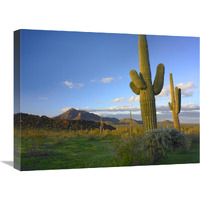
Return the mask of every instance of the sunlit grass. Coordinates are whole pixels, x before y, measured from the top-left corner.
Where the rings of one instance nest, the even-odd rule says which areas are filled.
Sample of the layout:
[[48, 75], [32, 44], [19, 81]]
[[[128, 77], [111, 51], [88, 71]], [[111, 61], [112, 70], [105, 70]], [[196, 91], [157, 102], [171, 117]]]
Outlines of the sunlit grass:
[[[130, 135], [141, 136], [143, 132], [142, 126], [137, 126], [133, 127], [131, 135], [128, 126], [121, 126], [114, 130], [105, 130], [100, 134], [99, 129], [90, 130], [68, 131], [50, 131], [38, 129], [22, 130], [20, 131], [16, 129], [14, 130], [15, 136], [15, 161], [19, 163], [21, 158], [21, 170], [58, 169], [93, 167], [107, 167], [120, 166], [120, 163], [113, 162], [114, 157], [113, 148], [117, 140], [119, 141], [129, 137]], [[197, 128], [191, 127], [185, 127], [185, 130], [188, 137], [192, 142], [191, 149], [186, 153], [174, 152], [168, 153], [167, 160], [162, 160], [162, 163], [191, 163], [198, 162], [199, 150], [198, 152], [199, 138], [199, 133]]]

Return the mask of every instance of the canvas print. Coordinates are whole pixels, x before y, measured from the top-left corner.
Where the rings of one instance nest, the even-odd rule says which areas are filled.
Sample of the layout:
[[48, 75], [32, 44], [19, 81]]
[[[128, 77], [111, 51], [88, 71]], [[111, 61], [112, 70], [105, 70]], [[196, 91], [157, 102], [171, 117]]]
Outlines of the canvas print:
[[14, 167], [22, 171], [35, 170], [110, 167], [193, 163], [199, 163], [199, 37], [164, 36], [137, 34], [96, 33], [61, 31], [27, 30], [16, 30], [14, 34]]

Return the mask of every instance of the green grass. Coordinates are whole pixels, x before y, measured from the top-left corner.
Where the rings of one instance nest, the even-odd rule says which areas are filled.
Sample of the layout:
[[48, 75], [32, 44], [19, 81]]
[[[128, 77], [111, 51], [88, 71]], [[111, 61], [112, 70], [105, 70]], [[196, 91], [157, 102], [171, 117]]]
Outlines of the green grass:
[[22, 170], [32, 170], [55, 169], [80, 168], [103, 167], [112, 167], [112, 154], [110, 150], [110, 146], [111, 140], [107, 138], [101, 139], [93, 139], [91, 140], [84, 136], [73, 136], [70, 138], [64, 138], [61, 140], [49, 136], [45, 138], [30, 138], [22, 139], [21, 144], [22, 142], [22, 154], [21, 156]]
[[[116, 144], [116, 137], [119, 138], [128, 132], [124, 128], [123, 129], [119, 129], [114, 132], [109, 132], [104, 134], [100, 136], [97, 132], [86, 132], [82, 133], [70, 132], [59, 132], [45, 131], [43, 130], [38, 132], [35, 130], [30, 130], [22, 131], [21, 137], [19, 132], [15, 131], [15, 166], [18, 166], [21, 160], [21, 170], [34, 170], [57, 169], [87, 168], [102, 167], [110, 167], [119, 166], [117, 163], [113, 162], [114, 157], [113, 148], [113, 144]], [[195, 135], [191, 135], [191, 137], [194, 141], [192, 142], [189, 152], [169, 152], [166, 158], [163, 159], [160, 164], [171, 164], [194, 163], [199, 163], [199, 146], [198, 137]], [[139, 130], [135, 129], [136, 133]]]
[[185, 152], [176, 152], [178, 151], [173, 152], [169, 152], [167, 153], [167, 157], [162, 160], [160, 164], [177, 164], [194, 163], [199, 163], [199, 143], [197, 142], [192, 142], [189, 151]]

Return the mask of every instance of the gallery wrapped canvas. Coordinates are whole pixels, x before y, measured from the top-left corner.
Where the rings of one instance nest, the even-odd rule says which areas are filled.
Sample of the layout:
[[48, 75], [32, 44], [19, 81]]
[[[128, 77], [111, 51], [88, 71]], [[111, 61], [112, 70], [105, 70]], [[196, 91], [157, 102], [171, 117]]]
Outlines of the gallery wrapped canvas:
[[60, 31], [26, 30], [16, 30], [14, 34], [14, 167], [22, 171], [33, 170], [64, 169], [106, 167], [174, 164], [199, 163], [199, 37], [162, 36], [138, 34], [97, 33]]

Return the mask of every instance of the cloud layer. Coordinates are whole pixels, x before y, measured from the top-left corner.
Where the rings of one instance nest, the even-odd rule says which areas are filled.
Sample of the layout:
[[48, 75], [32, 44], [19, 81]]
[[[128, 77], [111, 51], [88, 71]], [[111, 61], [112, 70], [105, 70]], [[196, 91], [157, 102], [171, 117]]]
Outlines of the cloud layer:
[[[77, 109], [84, 110], [90, 112], [107, 111], [113, 111], [111, 112], [120, 111], [141, 111], [140, 106], [133, 106], [131, 103], [127, 103], [127, 104], [120, 106], [114, 106], [103, 108], [88, 108], [90, 107], [82, 108], [74, 108]], [[196, 104], [190, 103], [186, 103], [181, 106], [181, 111], [183, 112], [190, 111], [194, 111], [199, 112], [200, 106]], [[171, 112], [168, 106], [169, 105], [161, 105], [156, 107], [157, 112], [161, 112], [159, 113], [166, 112]], [[71, 108], [69, 107], [62, 109], [63, 112]]]
[[[80, 110], [84, 110], [90, 112], [96, 113], [100, 112], [103, 116], [115, 117], [120, 119], [129, 117], [129, 114], [125, 111], [134, 111], [133, 116], [134, 120], [135, 119], [141, 120], [141, 116], [140, 111], [141, 111], [140, 106], [136, 107], [135, 105], [134, 108], [132, 103], [128, 103], [122, 106], [114, 106], [103, 108], [88, 108], [90, 107], [82, 108], [76, 108], [74, 109]], [[179, 118], [182, 124], [183, 123], [199, 123], [200, 106], [196, 104], [191, 103], [187, 103], [182, 105], [180, 115], [179, 113]], [[173, 120], [172, 118], [172, 114], [168, 107], [168, 105], [162, 105], [156, 107], [158, 121], [169, 120]], [[66, 107], [61, 110], [61, 112], [65, 112], [70, 109], [70, 107]]]

